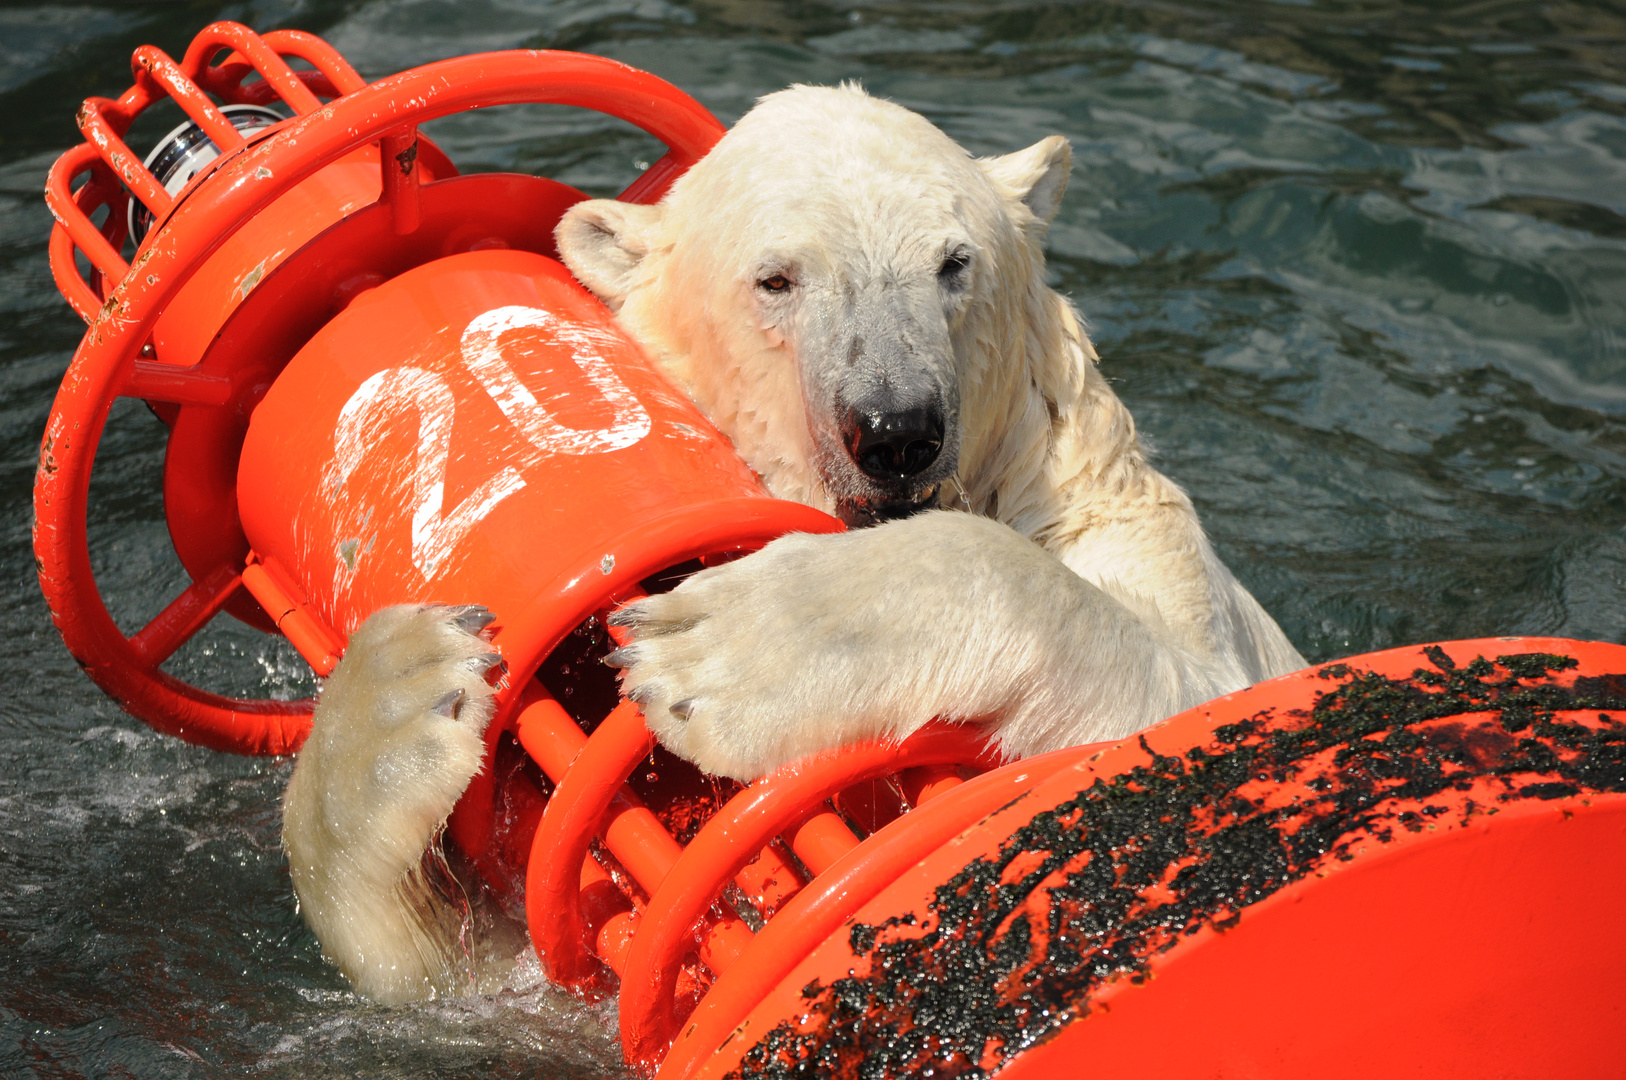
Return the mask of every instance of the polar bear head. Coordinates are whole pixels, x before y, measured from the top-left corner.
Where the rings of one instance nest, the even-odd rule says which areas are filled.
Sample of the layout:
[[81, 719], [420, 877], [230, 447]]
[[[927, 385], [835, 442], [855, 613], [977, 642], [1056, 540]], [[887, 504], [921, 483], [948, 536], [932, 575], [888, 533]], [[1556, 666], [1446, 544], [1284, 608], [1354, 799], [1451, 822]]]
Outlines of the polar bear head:
[[938, 504], [946, 496], [969, 506], [972, 474], [1007, 473], [1028, 450], [1013, 447], [1011, 435], [1026, 428], [1028, 445], [1056, 412], [1049, 373], [1032, 370], [1037, 340], [1056, 338], [1057, 298], [1044, 286], [1041, 242], [1067, 183], [1071, 154], [1059, 135], [1007, 156], [977, 160], [920, 115], [847, 85], [839, 88], [796, 87], [765, 97], [653, 207], [595, 199], [572, 207], [556, 229], [561, 256], [577, 278], [601, 298], [736, 447], [775, 495], [821, 506], [857, 526]]

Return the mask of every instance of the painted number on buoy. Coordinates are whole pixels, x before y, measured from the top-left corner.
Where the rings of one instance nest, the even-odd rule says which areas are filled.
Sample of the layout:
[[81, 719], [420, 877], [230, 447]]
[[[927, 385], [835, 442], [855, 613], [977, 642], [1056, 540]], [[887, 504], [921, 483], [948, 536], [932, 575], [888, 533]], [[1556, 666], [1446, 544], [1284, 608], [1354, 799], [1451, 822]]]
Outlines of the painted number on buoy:
[[[650, 415], [620, 379], [601, 353], [617, 339], [565, 322], [543, 309], [508, 305], [481, 314], [466, 326], [460, 341], [461, 362], [520, 434], [524, 449], [516, 455], [524, 464], [559, 454], [583, 455], [623, 449], [643, 439], [651, 429]], [[442, 374], [405, 365], [376, 373], [358, 386], [341, 411], [335, 430], [334, 456], [321, 483], [323, 498], [332, 506], [370, 448], [409, 410], [418, 413], [418, 436], [412, 475], [411, 560], [428, 581], [446, 571], [449, 555], [492, 509], [526, 485], [520, 470], [509, 464], [480, 484], [453, 508], [445, 508], [445, 477], [456, 407], [454, 395]], [[528, 330], [546, 346], [567, 353], [610, 409], [611, 421], [601, 428], [581, 429], [568, 427], [546, 409], [515, 372], [504, 354], [504, 339], [515, 330]], [[371, 509], [361, 521], [339, 523], [341, 533], [365, 529]]]
[[[543, 454], [586, 454], [621, 449], [642, 440], [652, 428], [649, 414], [624, 385], [601, 353], [602, 346], [615, 341], [587, 327], [569, 324], [543, 309], [510, 305], [489, 311], [471, 321], [461, 337], [462, 361], [503, 412], [533, 446]], [[502, 342], [507, 333], [521, 329], [535, 330], [545, 343], [567, 352], [612, 410], [612, 421], [604, 428], [583, 430], [568, 427], [552, 416], [520, 381], [504, 357]]]

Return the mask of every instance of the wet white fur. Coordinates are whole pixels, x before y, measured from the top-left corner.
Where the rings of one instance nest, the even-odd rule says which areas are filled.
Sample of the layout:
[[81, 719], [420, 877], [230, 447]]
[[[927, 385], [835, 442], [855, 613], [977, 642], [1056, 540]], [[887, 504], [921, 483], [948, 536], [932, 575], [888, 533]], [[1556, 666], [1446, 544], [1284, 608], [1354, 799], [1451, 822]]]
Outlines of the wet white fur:
[[793, 536], [637, 604], [624, 615], [636, 630], [624, 686], [644, 703], [647, 722], [664, 744], [713, 772], [749, 779], [801, 755], [869, 736], [903, 737], [934, 716], [985, 722], [1010, 756], [1123, 736], [1212, 697], [1304, 665], [1284, 634], [1213, 553], [1186, 494], [1149, 464], [1131, 417], [1096, 367], [1096, 355], [1071, 304], [1045, 285], [1042, 238], [1066, 185], [1071, 152], [1059, 136], [1001, 158], [975, 160], [920, 116], [854, 88], [796, 88], [765, 98], [656, 208], [595, 201], [573, 208], [557, 231], [564, 259], [732, 441], [777, 495], [829, 508], [833, 503], [809, 457], [809, 412], [797, 366], [822, 353], [792, 325], [765, 328], [749, 292], [756, 251], [794, 249], [844, 269], [849, 288], [862, 289], [929, 233], [968, 235], [975, 250], [971, 301], [949, 316], [962, 399], [960, 468], [943, 493], [943, 510], [841, 536]]
[[[799, 366], [829, 355], [799, 322], [772, 319], [752, 294], [763, 247], [794, 248], [860, 288], [895, 271], [894, 261], [960, 235], [976, 249], [968, 300], [945, 309], [961, 400], [959, 469], [943, 491], [944, 510], [839, 536], [788, 536], [741, 560], [705, 571], [625, 612], [636, 630], [624, 686], [643, 701], [650, 728], [672, 749], [714, 772], [748, 779], [804, 754], [871, 736], [902, 737], [934, 716], [982, 723], [1011, 756], [1126, 735], [1177, 711], [1304, 664], [1280, 630], [1213, 554], [1186, 494], [1149, 464], [1131, 417], [1107, 384], [1076, 312], [1045, 284], [1041, 241], [1067, 182], [1071, 151], [1059, 136], [998, 159], [975, 160], [919, 115], [851, 89], [795, 88], [766, 98], [654, 208], [594, 200], [572, 209], [557, 230], [563, 259], [737, 447], [777, 496], [831, 508], [812, 435], [824, 421], [805, 399]], [[418, 874], [420, 856], [478, 765], [484, 701], [446, 619], [394, 608], [368, 620], [327, 685], [286, 801], [286, 840], [303, 909], [330, 956], [363, 993], [390, 1001], [449, 990], [466, 978]], [[456, 722], [426, 712], [447, 687], [466, 687], [471, 701]]]

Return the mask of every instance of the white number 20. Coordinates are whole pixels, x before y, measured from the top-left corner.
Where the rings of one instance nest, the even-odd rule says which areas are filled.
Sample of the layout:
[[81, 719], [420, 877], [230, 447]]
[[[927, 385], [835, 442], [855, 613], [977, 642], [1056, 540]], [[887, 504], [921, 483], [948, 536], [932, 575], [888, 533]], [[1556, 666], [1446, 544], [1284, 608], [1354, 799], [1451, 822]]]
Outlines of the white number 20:
[[[631, 446], [650, 433], [651, 417], [602, 356], [602, 346], [616, 339], [564, 321], [540, 308], [509, 306], [487, 311], [470, 322], [461, 336], [461, 360], [524, 440], [516, 456], [524, 463], [555, 455], [602, 453]], [[356, 517], [343, 488], [372, 446], [410, 410], [418, 414], [418, 435], [411, 487], [411, 538], [413, 562], [426, 580], [433, 580], [446, 571], [450, 554], [491, 510], [526, 484], [519, 470], [509, 464], [488, 478], [451, 509], [445, 509], [445, 475], [455, 414], [455, 397], [442, 375], [422, 368], [406, 366], [380, 371], [361, 383], [342, 409], [335, 428], [333, 456], [321, 484], [323, 499], [344, 519]], [[564, 348], [611, 409], [611, 422], [600, 429], [569, 428], [552, 415], [520, 380], [504, 356], [503, 337], [517, 329], [530, 329], [544, 344]], [[358, 520], [336, 521], [340, 534], [365, 528], [373, 514], [369, 506]]]

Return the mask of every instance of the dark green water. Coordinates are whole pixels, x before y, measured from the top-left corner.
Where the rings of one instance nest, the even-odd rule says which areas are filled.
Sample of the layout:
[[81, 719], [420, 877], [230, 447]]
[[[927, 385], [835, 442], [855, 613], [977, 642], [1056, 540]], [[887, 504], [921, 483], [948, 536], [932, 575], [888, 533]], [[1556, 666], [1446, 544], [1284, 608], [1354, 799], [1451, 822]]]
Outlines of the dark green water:
[[[1626, 6], [1601, 3], [824, 3], [739, 0], [400, 2], [7, 4], [0, 9], [0, 467], [8, 514], [0, 531], [6, 692], [0, 700], [0, 1077], [616, 1076], [613, 1011], [579, 1006], [541, 987], [495, 999], [385, 1011], [349, 995], [297, 920], [277, 839], [277, 803], [288, 765], [223, 757], [153, 736], [109, 705], [73, 665], [49, 624], [29, 553], [30, 489], [43, 419], [81, 328], [49, 281], [41, 184], [49, 162], [76, 139], [71, 119], [81, 97], [122, 91], [132, 48], [151, 41], [179, 56], [194, 30], [219, 17], [323, 33], [371, 77], [454, 54], [527, 45], [592, 50], [657, 72], [732, 122], [757, 95], [789, 84], [851, 78], [925, 113], [977, 153], [1002, 153], [1058, 131], [1072, 138], [1078, 166], [1051, 241], [1053, 277], [1091, 319], [1104, 363], [1172, 473], [1192, 493], [1223, 555], [1312, 660], [1427, 640], [1519, 633], [1626, 640]], [[99, 577], [124, 625], [136, 627], [185, 582], [168, 549], [157, 485], [161, 429], [140, 407], [119, 407], [103, 447], [94, 532]], [[653, 149], [641, 136], [590, 114], [505, 109], [440, 124], [434, 135], [465, 170], [520, 167], [608, 195]], [[217, 625], [169, 666], [221, 690], [297, 697], [311, 686], [294, 654], [243, 628]]]

